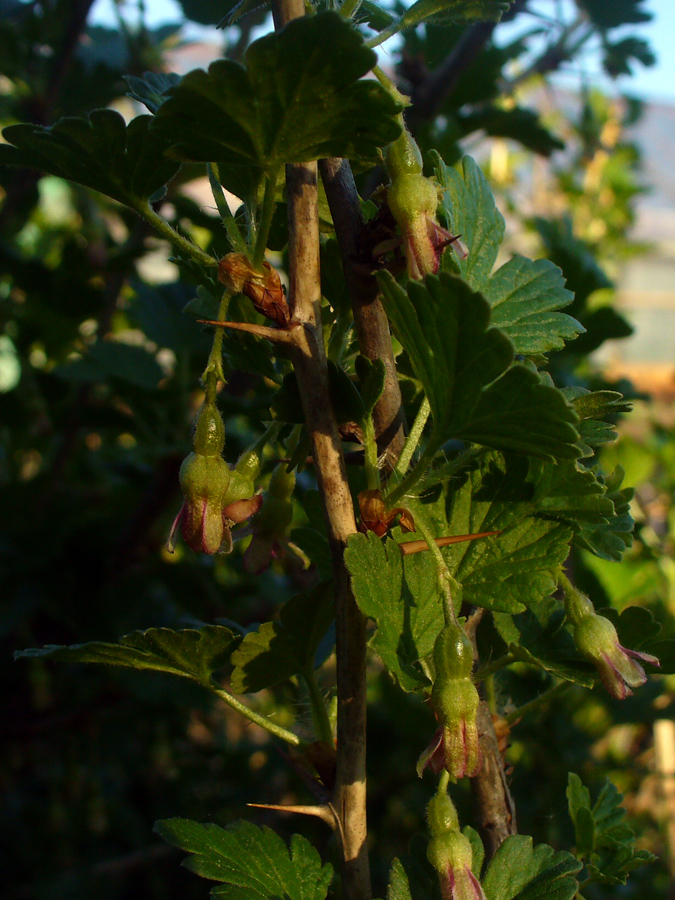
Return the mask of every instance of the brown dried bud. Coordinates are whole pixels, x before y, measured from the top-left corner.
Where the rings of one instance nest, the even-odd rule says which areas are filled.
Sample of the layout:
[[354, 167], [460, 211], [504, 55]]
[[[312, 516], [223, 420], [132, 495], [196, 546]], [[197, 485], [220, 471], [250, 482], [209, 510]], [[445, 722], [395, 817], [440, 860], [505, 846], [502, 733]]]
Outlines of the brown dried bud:
[[244, 254], [233, 252], [223, 257], [219, 264], [218, 279], [230, 293], [242, 293], [250, 299], [257, 311], [283, 328], [287, 328], [290, 323], [291, 315], [279, 274], [268, 262], [264, 262], [262, 273], [256, 272]]
[[399, 523], [403, 531], [415, 531], [414, 517], [406, 507], [396, 507], [388, 511], [380, 490], [368, 490], [360, 493], [358, 499], [361, 516], [359, 530], [363, 532], [372, 531], [380, 538], [388, 531], [397, 515], [401, 515]]

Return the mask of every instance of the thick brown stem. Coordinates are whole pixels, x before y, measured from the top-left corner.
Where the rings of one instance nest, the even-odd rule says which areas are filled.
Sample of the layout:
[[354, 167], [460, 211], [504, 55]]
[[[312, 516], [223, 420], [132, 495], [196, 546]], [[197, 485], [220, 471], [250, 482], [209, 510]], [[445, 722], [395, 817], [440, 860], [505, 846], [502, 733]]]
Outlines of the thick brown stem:
[[[333, 585], [336, 613], [337, 688], [338, 698], [337, 745], [337, 770], [333, 804], [339, 817], [343, 852], [343, 896], [348, 900], [369, 900], [371, 894], [367, 845], [365, 762], [366, 758], [366, 654], [365, 621], [354, 600], [343, 556], [347, 538], [357, 530], [338, 428], [330, 401], [326, 359], [321, 324], [321, 304], [317, 164], [287, 165], [286, 175], [289, 228], [289, 296], [294, 320], [300, 323], [298, 343], [292, 355], [307, 427], [311, 436], [315, 469], [323, 502], [333, 566]], [[276, 28], [283, 27], [289, 20], [304, 14], [304, 0], [275, 0], [273, 9]]]
[[385, 452], [388, 465], [391, 469], [400, 455], [405, 440], [403, 407], [392, 346], [388, 320], [378, 296], [377, 282], [373, 273], [373, 260], [368, 258], [361, 239], [363, 227], [358, 194], [349, 162], [343, 158], [321, 159], [320, 170], [331, 212], [342, 259], [344, 273], [351, 299], [357, 337], [361, 354], [370, 360], [381, 359], [386, 367], [385, 388], [373, 412], [373, 421], [380, 454]]

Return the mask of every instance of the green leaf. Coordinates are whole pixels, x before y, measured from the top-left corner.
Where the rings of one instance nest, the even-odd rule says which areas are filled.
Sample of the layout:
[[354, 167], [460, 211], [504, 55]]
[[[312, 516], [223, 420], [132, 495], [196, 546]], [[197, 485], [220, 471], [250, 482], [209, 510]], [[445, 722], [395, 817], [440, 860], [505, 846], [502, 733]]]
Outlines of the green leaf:
[[604, 486], [607, 499], [613, 503], [613, 513], [603, 522], [580, 522], [574, 540], [577, 545], [593, 553], [598, 557], [611, 561], [620, 561], [626, 549], [632, 546], [634, 522], [630, 512], [630, 503], [635, 491], [631, 488], [620, 489], [624, 474], [622, 467], [618, 465], [613, 473], [605, 478], [598, 474], [598, 479]]
[[231, 652], [241, 638], [224, 626], [208, 625], [198, 629], [173, 630], [165, 628], [155, 628], [144, 631], [136, 631], [120, 638], [117, 643], [97, 642], [68, 646], [47, 645], [43, 648], [33, 648], [17, 652], [15, 658], [48, 658], [64, 662], [94, 663], [165, 672], [190, 679], [209, 687], [213, 673], [224, 666], [228, 660]]
[[513, 364], [514, 352], [512, 344], [500, 330], [489, 326], [490, 310], [486, 300], [459, 277], [443, 272], [438, 276], [427, 276], [423, 282], [409, 282], [405, 291], [387, 271], [377, 275], [383, 294], [383, 303], [397, 337], [409, 355], [415, 374], [422, 384], [431, 407], [434, 429], [432, 440], [439, 445], [454, 437], [498, 449], [515, 450], [551, 460], [557, 458], [576, 458], [580, 452], [574, 445], [579, 436], [575, 428], [576, 416], [560, 392], [542, 381], [534, 370]]
[[356, 359], [356, 369], [359, 379], [359, 390], [364, 409], [362, 419], [371, 415], [385, 387], [386, 373], [386, 367], [384, 361], [380, 359], [371, 360], [359, 355]]
[[498, 611], [517, 613], [530, 606], [535, 607], [556, 589], [558, 569], [569, 553], [570, 528], [565, 524], [539, 518], [524, 478], [527, 462], [516, 457], [509, 458], [493, 453], [445, 487], [437, 501], [420, 504], [432, 522], [435, 536], [495, 531], [502, 531], [499, 535], [480, 540], [460, 543], [446, 547], [442, 551], [452, 574], [462, 586], [464, 602]]
[[566, 851], [556, 851], [548, 845], [540, 844], [534, 847], [531, 836], [515, 835], [507, 838], [497, 851], [489, 866], [483, 881], [483, 888], [487, 900], [555, 900], [572, 900], [579, 888], [574, 876], [583, 866]]
[[504, 12], [508, 11], [511, 0], [417, 0], [404, 14], [400, 21], [401, 30], [416, 26], [432, 18], [435, 24], [462, 24], [467, 22], [488, 21], [499, 22]]
[[407, 874], [400, 860], [394, 858], [391, 868], [390, 873], [389, 883], [387, 891], [387, 900], [412, 900], [408, 878]]
[[180, 83], [181, 76], [175, 73], [147, 72], [141, 77], [135, 76], [123, 76], [129, 88], [128, 96], [145, 106], [154, 115], [165, 100], [168, 90]]
[[605, 523], [614, 513], [614, 506], [610, 498], [606, 496], [604, 483], [600, 481], [594, 471], [585, 467], [573, 460], [564, 460], [556, 464], [531, 459], [528, 480], [534, 487], [533, 500], [537, 509], [542, 515], [557, 518], [576, 523], [582, 521]]
[[231, 677], [231, 688], [238, 693], [252, 693], [274, 685], [295, 675], [312, 671], [315, 664], [315, 657], [320, 644], [334, 617], [332, 591], [329, 583], [323, 582], [311, 591], [295, 595], [283, 607], [278, 622], [266, 622], [256, 631], [248, 633], [230, 658], [235, 668]]
[[430, 654], [443, 621], [443, 615], [435, 564], [430, 554], [420, 553], [403, 558], [397, 542], [389, 539], [385, 542], [371, 533], [351, 535], [345, 553], [345, 562], [350, 573], [352, 587], [356, 601], [364, 615], [374, 619], [378, 627], [370, 643], [390, 673], [405, 691], [417, 690], [428, 684], [428, 680], [416, 664]]
[[465, 156], [462, 160], [462, 174], [445, 164], [437, 152], [431, 151], [430, 155], [438, 182], [443, 190], [440, 210], [451, 233], [460, 236], [468, 251], [466, 258], [460, 260], [452, 250], [444, 255], [444, 260], [453, 264], [473, 289], [478, 290], [483, 288], [492, 271], [504, 236], [505, 226], [503, 217], [496, 206], [493, 193], [482, 171], [471, 157]]
[[144, 202], [162, 188], [177, 173], [180, 163], [164, 157], [165, 141], [148, 128], [152, 116], [138, 116], [127, 125], [119, 113], [106, 108], [90, 112], [87, 118], [63, 118], [50, 128], [25, 124], [9, 126], [2, 133], [8, 144], [0, 144], [0, 164], [27, 166], [87, 186], [133, 208]]
[[169, 91], [169, 97], [158, 110], [152, 129], [176, 146], [182, 158], [238, 166], [254, 166], [265, 172], [276, 172], [284, 163], [303, 162], [329, 156], [376, 156], [378, 148], [389, 144], [401, 131], [394, 117], [401, 109], [376, 81], [360, 79], [377, 63], [377, 54], [366, 48], [359, 33], [336, 13], [326, 12], [292, 21], [281, 32], [273, 33], [253, 42], [246, 52], [246, 68], [228, 60], [218, 60], [207, 71], [194, 70], [184, 76], [180, 84]]
[[652, 12], [643, 9], [644, 0], [615, 0], [610, 4], [603, 0], [580, 0], [580, 5], [585, 9], [593, 23], [601, 30], [605, 30], [627, 24], [637, 24], [647, 22], [652, 19]]
[[511, 340], [517, 353], [534, 354], [563, 348], [565, 341], [572, 340], [585, 330], [574, 318], [556, 311], [570, 304], [574, 295], [564, 287], [565, 282], [561, 270], [546, 259], [532, 261], [517, 255], [495, 272], [484, 286], [484, 294], [492, 309], [492, 324], [504, 331]]
[[322, 865], [318, 852], [304, 837], [296, 834], [291, 839], [290, 853], [282, 839], [268, 827], [259, 828], [245, 821], [239, 821], [224, 829], [214, 824], [203, 825], [189, 820], [175, 818], [156, 822], [155, 831], [169, 843], [189, 853], [184, 865], [200, 876], [223, 883], [227, 886], [213, 888], [210, 896], [224, 900], [324, 900], [333, 874], [330, 864]]
[[624, 821], [626, 811], [621, 805], [624, 798], [610, 781], [605, 783], [592, 807], [590, 793], [575, 773], [569, 773], [567, 793], [569, 812], [575, 828], [577, 855], [585, 861], [591, 881], [609, 884], [625, 884], [631, 871], [657, 859], [647, 851], [636, 851], [634, 847], [636, 836], [634, 832]]
[[481, 130], [486, 134], [495, 137], [509, 138], [517, 141], [523, 146], [535, 152], [548, 157], [556, 150], [564, 149], [564, 142], [543, 125], [540, 115], [534, 110], [517, 106], [506, 108], [490, 103], [484, 103], [467, 111], [461, 110], [455, 114], [464, 134], [468, 134]]

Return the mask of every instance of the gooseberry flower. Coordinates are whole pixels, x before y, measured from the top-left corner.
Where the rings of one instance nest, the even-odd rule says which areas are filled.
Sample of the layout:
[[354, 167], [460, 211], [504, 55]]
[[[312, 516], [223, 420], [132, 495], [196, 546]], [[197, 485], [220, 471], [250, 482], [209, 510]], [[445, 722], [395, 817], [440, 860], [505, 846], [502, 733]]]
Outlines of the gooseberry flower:
[[420, 776], [427, 765], [436, 773], [444, 769], [455, 779], [475, 776], [480, 769], [481, 757], [477, 724], [477, 716], [480, 699], [476, 688], [471, 679], [473, 660], [471, 644], [459, 623], [445, 626], [434, 645], [434, 659], [436, 671], [431, 698], [439, 726], [430, 744], [422, 754], [416, 767]]
[[174, 521], [168, 541], [168, 550], [173, 553], [179, 528], [186, 543], [196, 552], [214, 554], [224, 548], [228, 553], [232, 544], [230, 526], [244, 521], [258, 511], [263, 498], [256, 494], [252, 479], [243, 475], [237, 468], [232, 471], [221, 456], [225, 438], [223, 421], [214, 403], [207, 401], [201, 408], [196, 421], [193, 436], [193, 450], [182, 463], [179, 478], [185, 501]]
[[473, 853], [472, 846], [468, 838], [460, 832], [456, 810], [447, 794], [443, 781], [427, 808], [427, 814], [431, 838], [427, 850], [428, 859], [437, 872], [443, 900], [486, 900], [481, 884], [472, 871]]
[[579, 652], [594, 664], [607, 691], [616, 699], [623, 699], [632, 694], [632, 689], [640, 686], [648, 680], [644, 670], [639, 661], [660, 667], [660, 662], [655, 656], [623, 647], [620, 643], [616, 629], [612, 622], [604, 616], [597, 614], [589, 598], [568, 583], [565, 587], [565, 605], [567, 614], [574, 627], [574, 639]]
[[438, 203], [438, 187], [422, 174], [423, 167], [420, 151], [412, 136], [404, 129], [401, 135], [387, 150], [386, 162], [391, 181], [387, 193], [387, 203], [393, 217], [400, 229], [409, 277], [418, 280], [429, 274], [435, 274], [439, 269], [442, 250], [458, 238], [439, 225], [436, 219]]
[[579, 652], [595, 665], [605, 688], [615, 699], [623, 699], [632, 694], [632, 689], [641, 686], [647, 679], [644, 669], [638, 660], [657, 666], [661, 665], [657, 658], [647, 653], [631, 650], [620, 645], [615, 626], [606, 617], [595, 614], [584, 617], [574, 628], [574, 638]]

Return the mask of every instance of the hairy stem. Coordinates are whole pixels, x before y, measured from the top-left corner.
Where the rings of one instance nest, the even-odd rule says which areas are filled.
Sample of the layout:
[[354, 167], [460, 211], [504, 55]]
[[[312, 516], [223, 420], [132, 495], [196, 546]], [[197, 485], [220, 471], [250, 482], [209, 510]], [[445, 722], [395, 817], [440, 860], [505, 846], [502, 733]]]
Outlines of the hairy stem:
[[145, 201], [135, 207], [136, 211], [162, 236], [201, 266], [208, 268], [217, 267], [218, 263], [215, 259], [205, 252], [190, 240], [182, 235], [177, 231]]
[[[337, 684], [338, 707], [337, 728], [337, 770], [333, 801], [341, 826], [343, 861], [343, 895], [346, 900], [370, 900], [371, 893], [367, 844], [366, 799], [366, 647], [365, 620], [354, 600], [344, 559], [344, 550], [348, 537], [357, 530], [338, 429], [330, 399], [327, 368], [321, 321], [321, 302], [317, 164], [287, 165], [286, 178], [289, 224], [289, 295], [294, 318], [302, 327], [297, 329], [300, 339], [292, 357], [302, 400], [305, 419], [311, 439], [316, 474], [323, 503], [332, 560], [336, 619]], [[281, 28], [290, 20], [304, 14], [304, 0], [274, 0], [273, 11], [276, 28]]]
[[275, 724], [265, 717], [251, 710], [228, 692], [222, 689], [212, 687], [211, 689], [214, 693], [229, 706], [240, 713], [252, 722], [256, 724], [278, 738], [293, 746], [301, 746], [303, 742], [298, 736], [284, 728]]
[[430, 415], [430, 405], [426, 396], [424, 396], [400, 457], [396, 466], [396, 471], [402, 476], [404, 476], [409, 466], [415, 451], [418, 445], [427, 422]]

